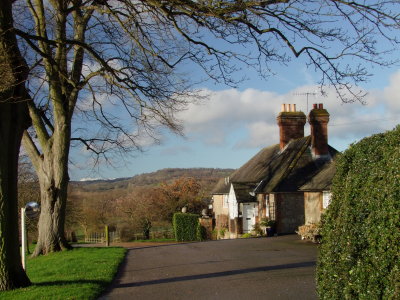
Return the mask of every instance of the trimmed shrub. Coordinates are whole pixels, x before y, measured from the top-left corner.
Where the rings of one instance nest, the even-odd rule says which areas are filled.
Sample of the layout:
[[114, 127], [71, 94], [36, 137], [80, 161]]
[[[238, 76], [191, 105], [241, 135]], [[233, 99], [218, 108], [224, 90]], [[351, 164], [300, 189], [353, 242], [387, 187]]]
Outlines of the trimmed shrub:
[[199, 217], [197, 214], [179, 213], [175, 213], [173, 216], [173, 225], [175, 236], [176, 241], [193, 241], [197, 240], [197, 228], [199, 221], [198, 222]]
[[203, 226], [198, 222], [196, 230], [196, 237], [198, 241], [202, 241], [207, 240], [207, 231], [205, 227]]
[[337, 162], [337, 169], [332, 188], [332, 201], [326, 213], [322, 219], [322, 240], [319, 250], [319, 255], [317, 267], [317, 285], [318, 293], [321, 299], [400, 299], [400, 125], [393, 130], [366, 138], [358, 143], [353, 145], [341, 155]]

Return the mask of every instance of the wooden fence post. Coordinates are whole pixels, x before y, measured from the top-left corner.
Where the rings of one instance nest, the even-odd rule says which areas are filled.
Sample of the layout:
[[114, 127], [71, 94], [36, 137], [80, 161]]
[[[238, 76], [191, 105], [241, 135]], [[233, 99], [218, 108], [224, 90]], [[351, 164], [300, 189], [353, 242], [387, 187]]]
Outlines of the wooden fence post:
[[106, 225], [105, 228], [105, 236], [106, 246], [108, 247], [110, 246], [109, 231], [108, 225]]

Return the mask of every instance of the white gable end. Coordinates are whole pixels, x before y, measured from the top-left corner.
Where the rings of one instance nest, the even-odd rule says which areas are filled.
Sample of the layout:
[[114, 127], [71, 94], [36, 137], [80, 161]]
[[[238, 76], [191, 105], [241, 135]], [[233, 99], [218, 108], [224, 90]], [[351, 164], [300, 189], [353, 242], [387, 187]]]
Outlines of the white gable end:
[[233, 219], [238, 217], [238, 203], [237, 201], [235, 192], [232, 184], [231, 183], [230, 191], [228, 197], [229, 216], [230, 219]]

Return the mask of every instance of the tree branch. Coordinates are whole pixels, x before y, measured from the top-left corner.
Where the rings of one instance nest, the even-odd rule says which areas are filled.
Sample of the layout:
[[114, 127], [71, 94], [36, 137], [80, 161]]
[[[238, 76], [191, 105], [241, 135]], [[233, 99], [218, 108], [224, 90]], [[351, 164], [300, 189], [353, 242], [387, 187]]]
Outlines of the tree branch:
[[35, 144], [32, 139], [28, 132], [25, 129], [22, 140], [22, 144], [26, 152], [28, 153], [34, 167], [37, 173], [41, 171], [42, 165], [42, 160], [41, 155]]
[[41, 147], [44, 148], [48, 141], [50, 137], [50, 136], [41, 117], [41, 113], [38, 108], [37, 108], [33, 102], [33, 100], [29, 100], [31, 101], [28, 101], [28, 107], [30, 116], [32, 120], [32, 126], [34, 127], [37, 134], [38, 140], [39, 142]]

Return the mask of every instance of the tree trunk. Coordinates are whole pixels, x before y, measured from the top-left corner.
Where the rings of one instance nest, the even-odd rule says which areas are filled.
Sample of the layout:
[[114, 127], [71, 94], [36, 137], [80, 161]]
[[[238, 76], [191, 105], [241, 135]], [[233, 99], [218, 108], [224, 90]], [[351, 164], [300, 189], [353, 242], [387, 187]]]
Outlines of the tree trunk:
[[51, 252], [55, 252], [71, 248], [66, 239], [64, 231], [65, 209], [65, 204], [66, 198], [63, 194], [62, 190], [54, 186], [50, 186], [46, 191], [42, 191], [41, 198], [41, 212], [38, 225], [38, 241], [33, 256], [37, 256], [41, 254], [47, 254]]
[[24, 121], [21, 115], [28, 113], [23, 102], [18, 104], [0, 102], [0, 201], [0, 290], [7, 290], [27, 286], [31, 283], [22, 267], [19, 243], [18, 226], [17, 187], [17, 177], [18, 159]]
[[[51, 252], [55, 252], [71, 248], [66, 239], [64, 230], [66, 206], [68, 183], [69, 179], [68, 174], [68, 164], [69, 142], [64, 141], [59, 143], [61, 137], [67, 135], [68, 137], [68, 132], [58, 132], [56, 129], [50, 141], [43, 157], [42, 169], [38, 171], [38, 175], [41, 192], [41, 212], [38, 224], [38, 241], [33, 256], [37, 256], [41, 254], [47, 254]], [[53, 138], [55, 142], [52, 142]]]
[[11, 1], [2, 1], [0, 8], [0, 291], [23, 287], [30, 285], [30, 281], [22, 267], [19, 243], [18, 226], [18, 209], [17, 192], [18, 160], [21, 141], [23, 130], [29, 127], [29, 116], [27, 107], [26, 92], [24, 84], [28, 74], [26, 64], [19, 51], [17, 41], [12, 30], [13, 24], [11, 5]]

